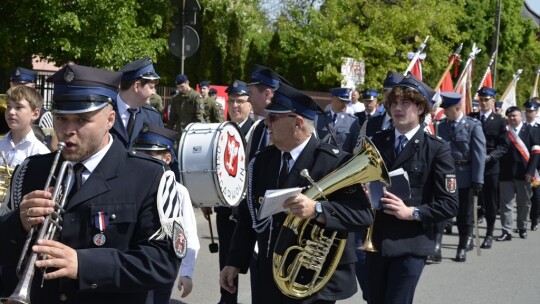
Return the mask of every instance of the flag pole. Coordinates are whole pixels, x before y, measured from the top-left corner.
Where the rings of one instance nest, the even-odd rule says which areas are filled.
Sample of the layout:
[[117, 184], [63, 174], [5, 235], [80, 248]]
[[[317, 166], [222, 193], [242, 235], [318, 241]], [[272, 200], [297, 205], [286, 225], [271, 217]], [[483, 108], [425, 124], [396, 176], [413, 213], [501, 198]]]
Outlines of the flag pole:
[[[477, 91], [478, 91], [481, 89], [482, 85], [484, 82], [490, 69], [494, 62], [496, 57], [496, 53], [495, 51], [492, 55], [487, 67], [481, 80], [478, 87]], [[478, 95], [478, 93], [476, 92], [474, 97], [473, 100], [477, 99]], [[492, 82], [493, 84], [493, 81]]]
[[499, 100], [504, 101], [512, 88], [513, 85], [514, 87], [517, 83], [523, 70], [524, 69], [519, 69], [515, 72], [517, 73], [514, 73], [513, 78], [509, 85], [507, 87], [505, 91]]
[[434, 89], [436, 91], [440, 88], [444, 80], [446, 75], [450, 70], [456, 61], [457, 60], [459, 60], [459, 53], [461, 52], [463, 45], [463, 43], [460, 44], [460, 45], [453, 54], [452, 54], [448, 64], [440, 79]]
[[418, 49], [411, 61], [409, 65], [404, 73], [404, 76], [408, 75], [407, 74], [412, 68], [419, 58], [420, 55], [422, 51], [423, 51], [430, 36], [428, 35]]
[[495, 15], [495, 26], [496, 32], [495, 30], [494, 38], [493, 53], [495, 54], [493, 66], [492, 77], [493, 88], [495, 89], [496, 87], [497, 73], [497, 64], [498, 54], [499, 40], [500, 28], [501, 10], [502, 12], [501, 5], [501, 0], [498, 0]]
[[538, 90], [538, 85], [540, 73], [540, 67], [538, 67], [536, 71], [536, 76], [534, 85], [533, 90], [531, 94], [530, 100], [531, 99], [535, 97], [538, 97], [538, 93], [537, 88]]

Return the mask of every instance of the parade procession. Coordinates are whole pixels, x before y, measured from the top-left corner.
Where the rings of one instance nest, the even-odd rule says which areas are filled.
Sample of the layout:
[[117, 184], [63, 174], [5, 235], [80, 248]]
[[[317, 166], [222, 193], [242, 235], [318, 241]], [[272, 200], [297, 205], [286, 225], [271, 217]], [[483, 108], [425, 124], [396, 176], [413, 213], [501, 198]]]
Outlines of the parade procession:
[[0, 303], [120, 303], [317, 304], [350, 303], [388, 304], [429, 303], [539, 303], [540, 264], [535, 262], [540, 248], [540, 1], [509, 0], [297, 1], [252, 0], [114, 1], [51, 1], [4, 1], [0, 6], [3, 62], [0, 66], [0, 110], [4, 115], [0, 127]]

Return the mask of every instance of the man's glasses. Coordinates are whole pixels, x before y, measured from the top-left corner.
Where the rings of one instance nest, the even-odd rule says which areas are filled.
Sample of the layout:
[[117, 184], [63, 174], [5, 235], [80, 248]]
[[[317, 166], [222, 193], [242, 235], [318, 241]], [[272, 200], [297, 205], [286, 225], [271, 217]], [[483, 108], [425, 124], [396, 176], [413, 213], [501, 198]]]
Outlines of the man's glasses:
[[268, 113], [267, 116], [268, 120], [272, 123], [276, 121], [281, 118], [288, 117], [296, 117], [297, 115], [289, 113]]
[[242, 105], [249, 101], [246, 99], [233, 99], [229, 98], [228, 101], [229, 104], [234, 105], [235, 103], [239, 105]]

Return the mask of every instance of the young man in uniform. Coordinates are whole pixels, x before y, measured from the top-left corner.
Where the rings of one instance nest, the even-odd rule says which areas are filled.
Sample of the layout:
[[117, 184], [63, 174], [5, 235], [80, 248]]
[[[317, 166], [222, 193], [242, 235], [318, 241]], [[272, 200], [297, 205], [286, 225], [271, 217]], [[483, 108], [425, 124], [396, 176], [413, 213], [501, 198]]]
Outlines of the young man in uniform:
[[381, 206], [376, 212], [372, 238], [374, 246], [379, 252], [367, 252], [366, 263], [370, 303], [412, 303], [415, 290], [426, 261], [426, 257], [434, 252], [434, 236], [432, 230], [432, 224], [454, 217], [458, 211], [458, 202], [454, 164], [451, 157], [449, 144], [443, 140], [424, 132], [422, 125], [425, 116], [429, 111], [430, 103], [435, 91], [409, 73], [393, 88], [385, 102], [385, 107], [391, 114], [395, 128], [376, 133], [372, 140], [380, 152], [386, 166], [391, 171], [402, 168], [408, 173], [411, 194], [409, 198], [401, 198], [387, 191], [381, 201]]
[[151, 106], [147, 104], [147, 99], [156, 93], [156, 87], [160, 78], [154, 69], [151, 59], [147, 57], [132, 62], [124, 66], [120, 71], [122, 75], [120, 90], [116, 99], [115, 108], [116, 116], [115, 123], [111, 131], [112, 135], [114, 133], [127, 149], [131, 149], [133, 144], [144, 124], [163, 126], [163, 122], [158, 111]]
[[499, 186], [500, 158], [508, 151], [509, 145], [509, 141], [508, 134], [506, 130], [506, 119], [494, 111], [495, 97], [495, 90], [488, 87], [483, 87], [478, 91], [479, 101], [479, 112], [470, 114], [471, 117], [475, 118], [481, 122], [484, 135], [486, 139], [486, 154], [484, 174], [484, 183], [479, 200], [480, 205], [484, 208], [484, 216], [487, 224], [486, 235], [480, 247], [484, 249], [491, 249], [493, 242], [493, 234], [495, 226], [496, 217], [499, 206]]

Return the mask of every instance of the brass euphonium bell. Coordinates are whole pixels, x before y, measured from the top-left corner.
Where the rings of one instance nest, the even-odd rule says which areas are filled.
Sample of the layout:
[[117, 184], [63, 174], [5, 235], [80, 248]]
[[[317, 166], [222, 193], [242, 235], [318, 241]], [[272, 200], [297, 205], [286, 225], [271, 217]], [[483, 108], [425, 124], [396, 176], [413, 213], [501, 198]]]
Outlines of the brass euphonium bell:
[[[273, 272], [274, 280], [283, 294], [292, 298], [303, 298], [313, 295], [323, 288], [333, 275], [344, 251], [348, 235], [348, 231], [327, 231], [314, 221], [310, 219], [301, 219], [289, 213], [277, 239], [273, 256]], [[388, 172], [381, 157], [375, 147], [366, 139], [358, 152], [347, 162], [323, 178], [303, 193], [312, 200], [325, 197], [336, 191], [353, 185], [366, 183], [377, 180], [385, 183], [389, 182]]]

